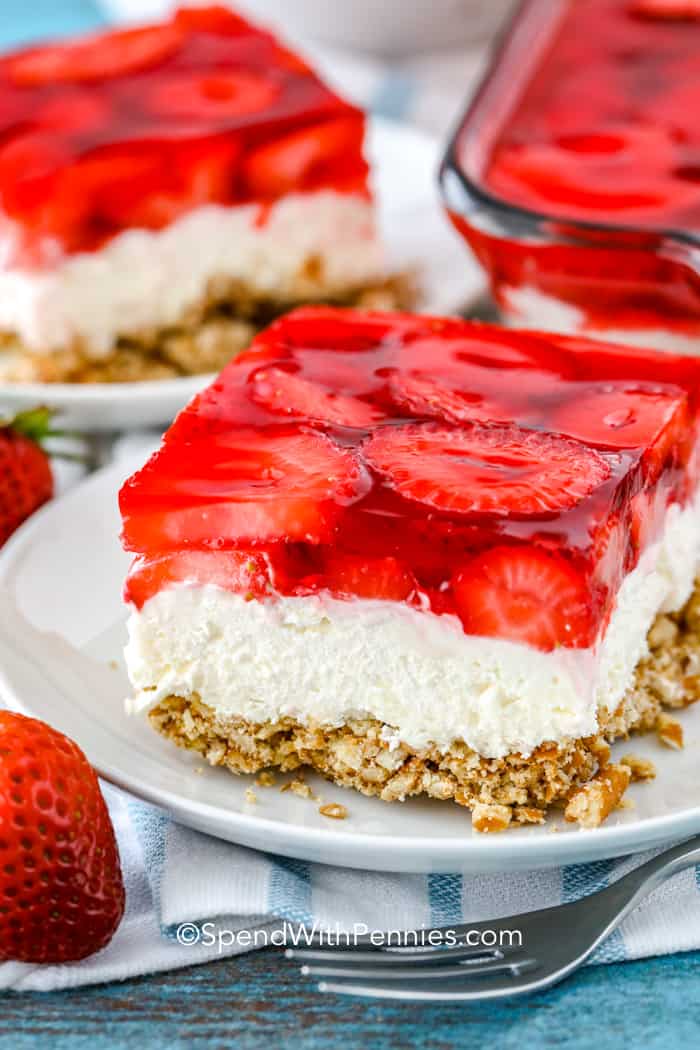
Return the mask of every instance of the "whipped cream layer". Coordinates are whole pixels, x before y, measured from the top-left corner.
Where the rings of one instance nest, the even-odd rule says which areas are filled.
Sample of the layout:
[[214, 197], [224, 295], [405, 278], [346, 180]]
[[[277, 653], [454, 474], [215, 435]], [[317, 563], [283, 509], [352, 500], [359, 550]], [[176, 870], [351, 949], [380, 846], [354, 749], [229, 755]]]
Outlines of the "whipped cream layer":
[[[210, 206], [199, 208], [160, 231], [129, 230], [113, 238], [100, 251], [63, 257], [49, 270], [0, 269], [0, 330], [16, 333], [27, 350], [45, 354], [79, 343], [83, 353], [96, 359], [110, 354], [117, 336], [178, 324], [189, 308], [202, 304], [211, 282], [219, 278], [237, 279], [251, 292], [285, 302], [311, 295], [339, 293], [375, 280], [383, 274], [383, 251], [375, 228], [373, 204], [364, 197], [325, 190], [310, 194], [292, 194], [263, 210], [255, 204], [234, 207]], [[317, 272], [304, 277], [304, 268], [310, 261]]]
[[497, 758], [516, 751], [526, 755], [544, 741], [558, 742], [595, 733], [599, 707], [615, 708], [633, 679], [636, 664], [647, 654], [646, 635], [658, 612], [679, 609], [689, 597], [700, 558], [700, 499], [692, 507], [669, 507], [663, 538], [649, 549], [623, 583], [607, 631], [595, 650], [560, 649], [546, 653], [520, 643], [465, 635], [458, 618], [424, 612], [401, 603], [364, 599], [342, 600], [323, 595], [254, 601], [212, 586], [182, 585], [161, 591], [130, 617], [126, 660], [136, 695], [128, 704], [131, 711], [144, 712], [171, 694], [187, 697], [195, 693], [221, 716], [236, 716], [258, 723], [290, 718], [336, 726], [354, 718], [373, 717], [386, 724], [386, 739], [420, 748], [430, 743], [445, 751], [460, 739], [482, 755]]
[[684, 335], [670, 328], [634, 328], [596, 327], [590, 323], [583, 311], [568, 303], [543, 293], [534, 287], [523, 286], [519, 288], [502, 288], [501, 292], [507, 305], [504, 319], [509, 325], [600, 339], [608, 342], [690, 356], [700, 356], [700, 333]]

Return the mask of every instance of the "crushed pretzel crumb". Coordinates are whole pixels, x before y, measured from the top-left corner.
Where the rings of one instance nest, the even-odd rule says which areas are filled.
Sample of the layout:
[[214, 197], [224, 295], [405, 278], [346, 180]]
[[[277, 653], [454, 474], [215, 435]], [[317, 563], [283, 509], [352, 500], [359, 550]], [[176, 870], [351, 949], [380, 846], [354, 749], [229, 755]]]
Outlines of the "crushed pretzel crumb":
[[656, 767], [652, 761], [633, 754], [625, 755], [621, 760], [621, 763], [629, 768], [633, 782], [654, 780], [656, 776]]
[[274, 786], [276, 782], [275, 774], [271, 771], [267, 770], [263, 770], [256, 778], [255, 782], [258, 786], [268, 788]]
[[347, 818], [348, 814], [347, 808], [343, 805], [338, 803], [330, 803], [319, 806], [319, 812], [321, 815], [329, 818], [342, 820]]
[[280, 792], [290, 791], [298, 797], [306, 799], [317, 800], [310, 786], [304, 781], [302, 776], [299, 776], [294, 779], [283, 784], [280, 788]]
[[676, 706], [688, 707], [697, 702], [700, 698], [700, 675], [696, 674], [684, 676], [682, 683], [682, 699], [681, 704]]
[[526, 824], [540, 824], [544, 823], [546, 814], [544, 810], [533, 807], [517, 806], [513, 808], [516, 821]]
[[256, 804], [258, 800], [257, 796], [251, 787], [247, 787], [245, 791], [245, 801], [250, 804]]
[[674, 750], [680, 750], [684, 747], [683, 729], [681, 724], [676, 719], [669, 715], [663, 712], [658, 715], [656, 726], [656, 732], [659, 742], [663, 745]]
[[116, 671], [119, 670], [119, 665], [117, 661], [118, 660], [111, 659], [108, 663], [108, 667], [112, 670]]
[[599, 769], [605, 766], [610, 762], [611, 751], [610, 747], [606, 740], [602, 737], [598, 735], [591, 743], [591, 750], [595, 756]]
[[504, 831], [509, 825], [513, 816], [511, 807], [497, 804], [476, 802], [472, 810], [472, 826], [475, 831], [482, 833], [490, 833]]
[[593, 779], [575, 791], [570, 798], [564, 812], [565, 819], [570, 822], [578, 822], [583, 828], [594, 828], [599, 826], [618, 805], [631, 780], [631, 771], [627, 765], [608, 764], [599, 771]]

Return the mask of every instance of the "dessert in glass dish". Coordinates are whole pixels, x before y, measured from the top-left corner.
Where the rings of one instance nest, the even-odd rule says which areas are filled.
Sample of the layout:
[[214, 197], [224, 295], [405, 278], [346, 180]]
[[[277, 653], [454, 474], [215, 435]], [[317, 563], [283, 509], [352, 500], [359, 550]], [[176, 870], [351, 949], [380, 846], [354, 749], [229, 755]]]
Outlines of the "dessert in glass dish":
[[0, 58], [0, 378], [9, 381], [66, 381], [137, 380], [216, 371], [272, 317], [300, 301], [353, 302], [381, 292], [385, 275], [363, 150], [365, 115], [331, 91], [302, 59], [265, 32], [223, 7], [181, 8], [168, 22], [35, 47]]
[[440, 173], [444, 198], [452, 219], [490, 275], [494, 295], [507, 321], [689, 354], [700, 354], [700, 125], [697, 120], [700, 74], [700, 3], [685, 0], [524, 0], [479, 92], [450, 145]]
[[147, 715], [156, 731], [236, 773], [310, 765], [332, 780], [389, 801], [424, 794], [467, 806], [478, 831], [542, 821], [551, 804], [567, 805], [567, 817], [595, 826], [615, 807], [631, 777], [631, 766], [610, 761], [609, 742], [633, 730], [659, 728], [668, 739], [682, 731], [662, 706], [683, 707], [700, 696], [697, 653], [700, 606], [694, 583], [700, 549], [700, 362], [688, 357], [616, 347], [579, 338], [512, 331], [451, 319], [308, 306], [273, 323], [175, 420], [157, 453], [125, 485], [120, 495], [124, 546], [136, 556], [124, 589], [131, 611], [126, 657], [134, 692], [129, 709]]

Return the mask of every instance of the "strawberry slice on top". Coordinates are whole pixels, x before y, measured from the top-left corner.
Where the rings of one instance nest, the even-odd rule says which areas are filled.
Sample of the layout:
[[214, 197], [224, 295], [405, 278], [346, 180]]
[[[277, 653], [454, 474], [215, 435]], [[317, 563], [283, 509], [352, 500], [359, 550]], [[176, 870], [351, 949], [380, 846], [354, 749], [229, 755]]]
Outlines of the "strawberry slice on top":
[[68, 82], [99, 81], [112, 77], [135, 73], [152, 67], [173, 55], [178, 50], [183, 38], [177, 25], [122, 30], [88, 38], [74, 43], [38, 48], [12, 58], [8, 64], [9, 77], [19, 86], [32, 87]]
[[389, 392], [391, 399], [396, 406], [410, 415], [436, 418], [455, 424], [477, 422], [510, 422], [512, 418], [512, 408], [507, 408], [482, 394], [463, 392], [426, 377], [402, 373], [391, 377], [389, 384]]
[[250, 195], [255, 198], [274, 199], [294, 190], [309, 190], [323, 183], [332, 170], [346, 185], [355, 179], [361, 187], [367, 174], [367, 166], [362, 156], [364, 132], [362, 121], [352, 116], [327, 121], [300, 129], [251, 151], [243, 166], [244, 179]]
[[611, 472], [609, 464], [596, 452], [574, 441], [513, 426], [473, 426], [460, 430], [429, 423], [418, 423], [379, 429], [364, 443], [363, 452], [370, 466], [405, 498], [423, 503], [436, 510], [460, 514], [487, 514], [501, 516], [523, 516], [556, 513], [574, 507], [608, 479]]
[[207, 73], [183, 73], [162, 79], [151, 92], [145, 101], [149, 109], [160, 116], [182, 120], [198, 120], [225, 121], [233, 117], [237, 118], [251, 116], [269, 107], [279, 95], [279, 87], [269, 78], [253, 72], [239, 69]]
[[553, 423], [561, 433], [598, 447], [617, 450], [644, 447], [655, 442], [662, 432], [672, 424], [677, 415], [684, 416], [687, 409], [687, 395], [679, 388], [658, 388], [631, 387], [618, 384], [601, 384], [598, 388], [578, 393], [570, 403], [565, 403], [554, 414]]
[[367, 429], [384, 417], [382, 411], [377, 407], [354, 397], [335, 393], [325, 390], [319, 385], [293, 373], [277, 367], [261, 369], [253, 375], [251, 386], [251, 398], [275, 414], [297, 416], [311, 420], [341, 426]]
[[268, 433], [242, 427], [178, 450], [166, 449], [123, 487], [120, 502], [124, 522], [123, 539], [127, 549], [142, 552], [190, 547], [221, 549], [245, 542], [253, 544], [284, 540], [318, 543], [330, 533], [341, 507], [352, 503], [365, 493], [369, 484], [366, 472], [353, 450], [341, 448], [324, 435], [309, 429]]
[[619, 451], [641, 449], [649, 477], [654, 480], [670, 455], [679, 461], [684, 455], [683, 435], [688, 432], [689, 407], [687, 394], [680, 388], [669, 386], [663, 387], [627, 386], [612, 383], [602, 385], [590, 392], [581, 394], [570, 402], [563, 405], [554, 415], [554, 425], [560, 432], [598, 448]]

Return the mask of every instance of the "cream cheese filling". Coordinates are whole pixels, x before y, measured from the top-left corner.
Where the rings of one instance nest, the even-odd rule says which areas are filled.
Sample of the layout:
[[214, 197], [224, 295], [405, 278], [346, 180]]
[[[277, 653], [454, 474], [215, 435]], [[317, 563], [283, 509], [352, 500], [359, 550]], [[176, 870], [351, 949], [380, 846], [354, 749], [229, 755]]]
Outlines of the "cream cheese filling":
[[[78, 344], [85, 355], [96, 359], [110, 355], [117, 336], [178, 324], [188, 310], [205, 300], [210, 282], [221, 277], [238, 281], [252, 293], [286, 302], [313, 292], [313, 283], [332, 294], [378, 280], [384, 273], [383, 251], [375, 228], [373, 204], [363, 197], [326, 190], [310, 194], [291, 194], [276, 203], [262, 217], [258, 204], [233, 207], [209, 206], [196, 209], [159, 232], [132, 229], [117, 236], [98, 251], [62, 257], [50, 270], [34, 271], [0, 267], [0, 330], [14, 333], [26, 349], [35, 353], [49, 353]], [[312, 260], [312, 277], [304, 277], [304, 267]]]
[[161, 591], [130, 616], [126, 659], [135, 695], [127, 705], [132, 712], [144, 712], [169, 695], [197, 695], [218, 713], [264, 723], [286, 717], [336, 726], [356, 717], [374, 717], [387, 725], [386, 739], [420, 748], [432, 743], [444, 751], [460, 740], [484, 756], [501, 757], [511, 752], [529, 753], [544, 741], [558, 742], [596, 732], [599, 707], [615, 708], [632, 682], [636, 665], [647, 653], [646, 635], [658, 611], [679, 609], [689, 597], [700, 558], [700, 499], [693, 506], [669, 508], [662, 539], [647, 550], [637, 566], [623, 581], [608, 628], [595, 649], [543, 652], [520, 643], [465, 635], [456, 617], [437, 615], [394, 602], [358, 599], [342, 600], [323, 595], [252, 601], [210, 585], [185, 584]]

